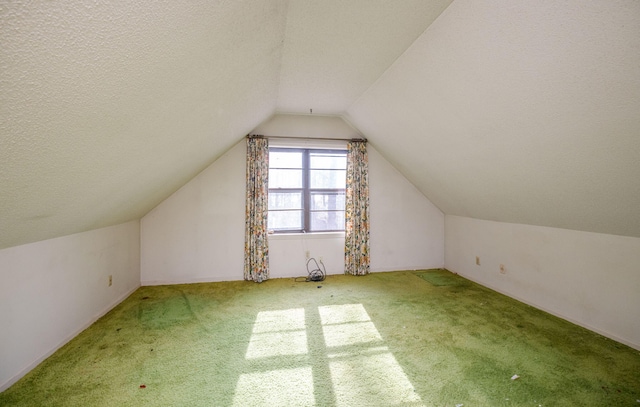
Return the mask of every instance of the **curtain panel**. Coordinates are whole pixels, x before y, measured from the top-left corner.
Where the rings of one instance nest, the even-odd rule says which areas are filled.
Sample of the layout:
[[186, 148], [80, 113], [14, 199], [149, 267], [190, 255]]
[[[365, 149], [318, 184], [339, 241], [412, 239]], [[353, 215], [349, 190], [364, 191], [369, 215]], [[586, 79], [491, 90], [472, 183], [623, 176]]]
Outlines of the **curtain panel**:
[[348, 143], [347, 161], [345, 217], [345, 274], [360, 275], [368, 274], [370, 270], [369, 239], [369, 194], [368, 171], [368, 156], [366, 146], [366, 140], [353, 140]]
[[260, 137], [249, 137], [247, 141], [246, 184], [245, 246], [244, 271], [244, 279], [259, 282], [269, 279], [269, 257], [267, 231], [268, 199], [268, 184], [269, 160], [268, 139]]

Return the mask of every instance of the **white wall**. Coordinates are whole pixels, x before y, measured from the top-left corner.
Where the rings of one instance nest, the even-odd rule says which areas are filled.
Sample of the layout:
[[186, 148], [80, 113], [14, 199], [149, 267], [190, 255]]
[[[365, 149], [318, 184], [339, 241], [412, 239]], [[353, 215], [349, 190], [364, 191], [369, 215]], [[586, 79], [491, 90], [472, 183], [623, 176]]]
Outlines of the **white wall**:
[[243, 276], [244, 236], [246, 144], [243, 139], [202, 172], [141, 219], [141, 285], [169, 284], [195, 282], [241, 280]]
[[290, 137], [299, 137], [315, 139], [330, 138], [337, 138], [341, 139], [358, 138], [362, 137], [360, 132], [348, 124], [339, 116], [280, 114], [276, 114], [255, 128], [251, 133], [267, 136]]
[[370, 234], [371, 248], [371, 271], [381, 271], [405, 270], [444, 267], [444, 214], [436, 207], [384, 158], [369, 144], [370, 206], [371, 228]]
[[[139, 221], [133, 221], [128, 223], [0, 250], [0, 391], [4, 390], [129, 295], [140, 285], [139, 262]], [[109, 274], [113, 279], [113, 286], [108, 285]]]
[[[307, 277], [307, 273], [305, 252], [309, 250], [309, 255], [318, 262], [322, 261], [327, 274], [344, 274], [344, 233], [317, 233], [315, 234], [296, 234], [274, 235], [269, 236], [270, 272], [272, 278], [291, 277]], [[310, 270], [315, 269], [315, 263], [311, 262], [309, 266]]]
[[[640, 303], [640, 238], [628, 237], [535, 226], [487, 221], [447, 215], [445, 221], [445, 268], [479, 283], [640, 350], [640, 323], [638, 317]], [[500, 263], [505, 266], [505, 274], [499, 272]], [[480, 256], [480, 266], [475, 264], [475, 256]]]
[[[370, 208], [371, 228], [370, 232], [371, 272], [433, 268], [444, 267], [444, 215], [375, 150], [372, 146], [368, 144], [370, 189]], [[318, 260], [322, 259], [328, 274], [344, 274], [344, 233], [328, 233], [324, 234], [290, 235], [270, 235], [270, 263], [272, 276], [284, 277], [307, 276], [305, 252], [309, 251], [310, 256]]]
[[[239, 280], [243, 279], [246, 141], [242, 140], [208, 168], [156, 208], [141, 220], [141, 273], [143, 285], [212, 281]], [[444, 215], [395, 169], [371, 146], [369, 145], [371, 226], [371, 271], [379, 271], [440, 267], [444, 266]], [[305, 251], [318, 260], [322, 257], [328, 274], [342, 274], [344, 270], [344, 236], [340, 233], [306, 235], [279, 235], [270, 237], [270, 264], [271, 278], [307, 276]], [[277, 115], [255, 129], [253, 133], [273, 136], [336, 137], [361, 137], [339, 117], [291, 115]]]

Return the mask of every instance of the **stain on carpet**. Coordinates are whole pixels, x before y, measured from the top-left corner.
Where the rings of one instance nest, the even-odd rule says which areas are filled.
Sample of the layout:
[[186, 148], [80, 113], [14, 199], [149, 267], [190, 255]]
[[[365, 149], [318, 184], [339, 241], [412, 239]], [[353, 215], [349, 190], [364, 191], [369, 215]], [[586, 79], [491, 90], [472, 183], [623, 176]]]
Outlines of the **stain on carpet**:
[[435, 286], [461, 286], [466, 285], [466, 281], [463, 279], [449, 272], [433, 271], [426, 272], [422, 272], [416, 273], [417, 276], [430, 283]]

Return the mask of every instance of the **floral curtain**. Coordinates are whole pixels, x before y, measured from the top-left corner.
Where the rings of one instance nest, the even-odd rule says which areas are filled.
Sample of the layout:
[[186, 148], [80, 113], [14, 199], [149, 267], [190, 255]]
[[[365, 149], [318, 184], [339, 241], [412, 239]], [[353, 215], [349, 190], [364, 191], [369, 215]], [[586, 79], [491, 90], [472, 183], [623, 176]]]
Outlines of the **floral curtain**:
[[369, 245], [369, 205], [368, 170], [368, 158], [366, 146], [366, 140], [353, 140], [348, 143], [347, 163], [345, 217], [345, 274], [364, 275], [369, 273], [370, 268]]
[[269, 258], [267, 232], [268, 198], [268, 180], [269, 162], [268, 139], [258, 136], [254, 136], [247, 139], [246, 186], [245, 246], [244, 273], [244, 279], [259, 282], [269, 279]]

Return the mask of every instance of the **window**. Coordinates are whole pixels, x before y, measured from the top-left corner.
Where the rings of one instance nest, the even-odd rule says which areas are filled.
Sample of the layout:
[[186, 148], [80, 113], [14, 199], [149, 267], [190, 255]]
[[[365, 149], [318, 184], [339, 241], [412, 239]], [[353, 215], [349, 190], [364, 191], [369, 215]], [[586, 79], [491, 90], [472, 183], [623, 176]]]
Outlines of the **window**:
[[269, 205], [268, 226], [269, 232], [316, 232], [343, 231], [345, 219], [346, 150], [299, 149], [285, 148], [269, 148]]

